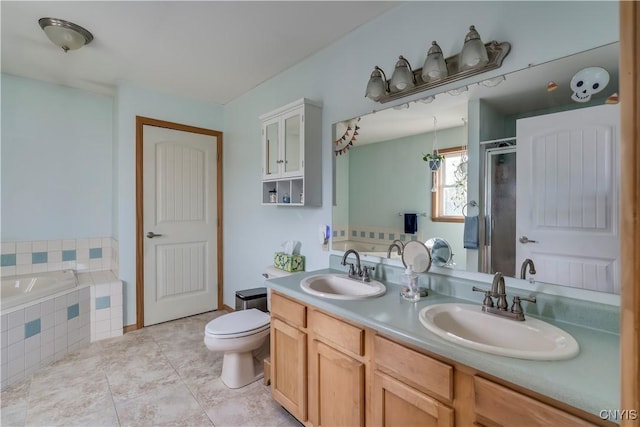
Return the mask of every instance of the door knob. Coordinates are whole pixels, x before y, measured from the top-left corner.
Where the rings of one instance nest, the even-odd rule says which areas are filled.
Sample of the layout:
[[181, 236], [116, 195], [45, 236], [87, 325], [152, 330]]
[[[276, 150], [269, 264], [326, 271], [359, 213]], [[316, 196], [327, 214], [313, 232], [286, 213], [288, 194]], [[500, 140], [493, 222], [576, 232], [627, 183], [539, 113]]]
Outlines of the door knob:
[[151, 231], [147, 233], [146, 237], [149, 238], [159, 237], [163, 235], [161, 234], [157, 234], [153, 232], [152, 233]]
[[519, 242], [524, 244], [529, 243], [537, 243], [539, 242], [535, 240], [531, 240], [526, 236], [522, 236], [519, 238]]

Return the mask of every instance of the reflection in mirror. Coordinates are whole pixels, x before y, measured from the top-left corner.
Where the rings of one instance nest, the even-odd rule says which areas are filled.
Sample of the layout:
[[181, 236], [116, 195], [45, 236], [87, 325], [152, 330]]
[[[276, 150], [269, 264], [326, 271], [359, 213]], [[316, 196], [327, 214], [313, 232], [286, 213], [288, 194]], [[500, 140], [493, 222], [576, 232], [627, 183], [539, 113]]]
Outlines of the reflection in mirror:
[[425, 245], [429, 250], [431, 255], [432, 263], [437, 266], [441, 267], [450, 266], [454, 265], [453, 258], [453, 253], [450, 246], [446, 240], [438, 237], [427, 239]]
[[[524, 159], [528, 156], [519, 153], [516, 125], [520, 119], [609, 104], [617, 102], [618, 82], [618, 42], [514, 72], [487, 82], [468, 85], [468, 90], [437, 94], [433, 103], [430, 97], [334, 124], [335, 134], [340, 137], [350, 125], [358, 123], [358, 138], [345, 150], [336, 140], [335, 183], [335, 205], [333, 211], [332, 250], [358, 246], [366, 253], [386, 259], [386, 251], [393, 240], [424, 242], [436, 236], [447, 242], [455, 256], [455, 263], [448, 262], [447, 268], [488, 273], [499, 271], [511, 276], [519, 276], [522, 259], [517, 259], [516, 249], [520, 235], [516, 233], [518, 183], [514, 181], [517, 171], [515, 167], [516, 158]], [[468, 202], [477, 200], [479, 217], [479, 250], [468, 250], [463, 247], [464, 224], [460, 222], [439, 222], [432, 220], [432, 179], [429, 165], [421, 158], [435, 149], [434, 118], [437, 118], [437, 150], [466, 145], [469, 149]], [[605, 68], [611, 78], [605, 89], [593, 94], [588, 103], [572, 101], [571, 79], [581, 70], [593, 66]], [[604, 226], [617, 240], [617, 211], [608, 209], [617, 201], [617, 152], [614, 140], [613, 151], [605, 153], [610, 162], [611, 177], [600, 176], [614, 181], [596, 196], [605, 201], [605, 212], [615, 217]], [[601, 289], [596, 286], [571, 283], [567, 275], [547, 274], [551, 268], [565, 268], [550, 262], [536, 260], [537, 280], [616, 293], [617, 289]], [[616, 277], [617, 264], [613, 260], [609, 265], [595, 266], [595, 276]], [[404, 213], [418, 213], [417, 230], [413, 233], [406, 233], [403, 217]], [[579, 266], [581, 278], [588, 276], [591, 266]], [[534, 161], [531, 168], [538, 173], [545, 162]], [[402, 265], [397, 258], [393, 262], [394, 250], [390, 264]], [[568, 169], [555, 164], [560, 172]], [[535, 241], [534, 234], [526, 236]]]

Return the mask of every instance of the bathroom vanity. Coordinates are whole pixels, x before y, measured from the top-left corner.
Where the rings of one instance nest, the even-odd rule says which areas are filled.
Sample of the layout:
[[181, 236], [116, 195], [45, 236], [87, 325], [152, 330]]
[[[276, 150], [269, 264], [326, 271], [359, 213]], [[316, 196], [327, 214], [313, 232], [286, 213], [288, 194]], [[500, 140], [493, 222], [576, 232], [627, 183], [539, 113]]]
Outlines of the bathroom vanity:
[[553, 361], [534, 361], [498, 356], [465, 348], [446, 341], [426, 330], [418, 319], [419, 310], [429, 305], [462, 301], [450, 296], [433, 293], [416, 304], [402, 300], [398, 294], [400, 287], [388, 282], [386, 295], [375, 298], [350, 301], [331, 300], [307, 294], [300, 289], [300, 280], [314, 274], [337, 274], [341, 271], [329, 269], [311, 272], [266, 282], [273, 290], [271, 304], [271, 383], [273, 398], [305, 425], [414, 425], [429, 426], [512, 425], [610, 425], [599, 416], [600, 411], [619, 407], [619, 335], [564, 323], [557, 324], [579, 341], [581, 351], [574, 359]]

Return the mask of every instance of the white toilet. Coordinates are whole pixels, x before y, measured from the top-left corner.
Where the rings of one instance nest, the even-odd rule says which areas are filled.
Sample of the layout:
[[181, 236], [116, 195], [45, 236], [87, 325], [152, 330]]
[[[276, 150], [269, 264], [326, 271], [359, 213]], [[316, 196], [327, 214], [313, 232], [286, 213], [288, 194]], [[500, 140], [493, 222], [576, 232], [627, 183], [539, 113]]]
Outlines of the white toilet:
[[[221, 378], [224, 384], [233, 389], [242, 387], [256, 381], [264, 376], [261, 359], [255, 360], [255, 356], [268, 354], [270, 326], [270, 315], [255, 308], [237, 311], [219, 317], [209, 322], [205, 328], [204, 342], [207, 348], [212, 351], [220, 351], [224, 352]], [[286, 276], [292, 274], [269, 266], [264, 276], [269, 278]], [[267, 300], [268, 307], [270, 302], [269, 293]]]

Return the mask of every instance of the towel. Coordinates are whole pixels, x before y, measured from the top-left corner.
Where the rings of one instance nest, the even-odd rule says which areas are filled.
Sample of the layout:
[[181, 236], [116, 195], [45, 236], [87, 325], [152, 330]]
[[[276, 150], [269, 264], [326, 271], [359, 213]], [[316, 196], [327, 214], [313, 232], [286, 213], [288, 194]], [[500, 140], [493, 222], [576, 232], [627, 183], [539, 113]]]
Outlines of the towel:
[[479, 240], [478, 225], [478, 216], [465, 216], [464, 219], [463, 248], [468, 249], [478, 249], [479, 245], [478, 240]]
[[417, 231], [417, 214], [413, 213], [405, 213], [404, 216], [404, 233], [407, 234], [415, 234]]

